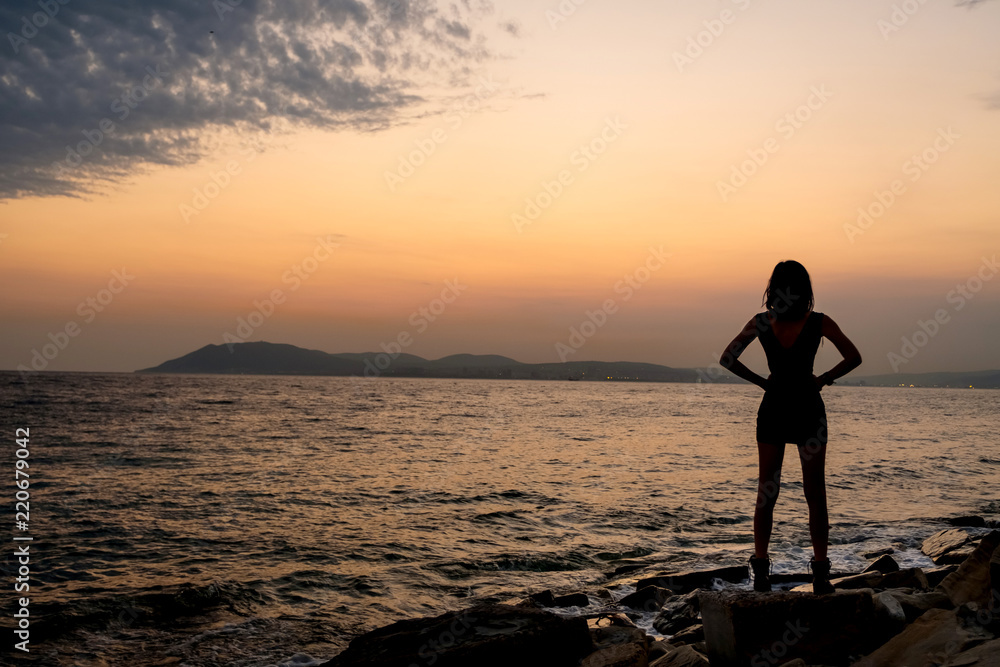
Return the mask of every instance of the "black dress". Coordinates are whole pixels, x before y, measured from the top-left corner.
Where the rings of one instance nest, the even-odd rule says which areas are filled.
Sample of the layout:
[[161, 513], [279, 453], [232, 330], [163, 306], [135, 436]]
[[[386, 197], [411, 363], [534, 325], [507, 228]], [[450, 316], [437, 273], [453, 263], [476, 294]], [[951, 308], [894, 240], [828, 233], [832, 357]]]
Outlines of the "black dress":
[[813, 378], [813, 364], [822, 334], [823, 313], [811, 312], [794, 343], [788, 348], [783, 347], [773, 332], [767, 312], [758, 314], [755, 318], [760, 341], [766, 355], [771, 377], [757, 413], [756, 437], [758, 442], [773, 444], [795, 443], [800, 446], [827, 444], [827, 423], [825, 405]]

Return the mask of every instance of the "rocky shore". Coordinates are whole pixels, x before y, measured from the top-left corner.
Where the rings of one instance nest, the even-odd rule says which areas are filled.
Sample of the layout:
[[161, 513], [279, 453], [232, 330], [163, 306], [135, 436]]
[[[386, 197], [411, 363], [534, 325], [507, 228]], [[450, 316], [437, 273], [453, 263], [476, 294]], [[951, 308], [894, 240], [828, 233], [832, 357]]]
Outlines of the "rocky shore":
[[[599, 589], [560, 595], [545, 590], [522, 600], [483, 602], [455, 612], [399, 621], [356, 637], [341, 654], [324, 663], [322, 667], [561, 667], [744, 667], [826, 665], [1000, 667], [1000, 530], [987, 531], [980, 517], [964, 517], [923, 541], [922, 552], [935, 562], [935, 568], [901, 568], [889, 549], [869, 555], [871, 563], [863, 571], [834, 573], [834, 594], [812, 595], [809, 574], [773, 575], [772, 580], [791, 589], [757, 594], [732, 585], [747, 582], [746, 566], [723, 567], [709, 570], [642, 572], [643, 564], [620, 566]], [[653, 627], [660, 636], [649, 636], [635, 621], [655, 611]], [[590, 606], [595, 599], [604, 602], [601, 611], [576, 615], [565, 610]], [[632, 584], [636, 591], [616, 601], [611, 591]]]

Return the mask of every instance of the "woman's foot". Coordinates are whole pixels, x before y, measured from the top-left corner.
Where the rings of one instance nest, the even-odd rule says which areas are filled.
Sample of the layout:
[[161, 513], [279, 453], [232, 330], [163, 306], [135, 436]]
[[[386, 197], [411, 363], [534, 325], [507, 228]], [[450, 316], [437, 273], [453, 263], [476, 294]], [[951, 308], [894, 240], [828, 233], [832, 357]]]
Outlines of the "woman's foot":
[[817, 560], [813, 557], [810, 561], [810, 565], [813, 575], [813, 593], [818, 595], [832, 593], [836, 590], [830, 582], [830, 574], [831, 564], [828, 558], [821, 560]]
[[770, 559], [766, 557], [762, 558], [751, 556], [749, 560], [749, 564], [752, 575], [754, 591], [761, 592], [768, 592], [772, 590], [769, 576], [771, 563]]

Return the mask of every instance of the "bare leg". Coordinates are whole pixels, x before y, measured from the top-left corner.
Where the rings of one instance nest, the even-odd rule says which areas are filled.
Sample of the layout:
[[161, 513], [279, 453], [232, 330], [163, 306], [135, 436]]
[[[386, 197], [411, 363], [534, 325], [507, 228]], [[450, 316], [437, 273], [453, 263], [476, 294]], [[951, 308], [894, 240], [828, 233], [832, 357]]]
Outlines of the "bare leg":
[[813, 546], [815, 559], [821, 561], [827, 558], [829, 531], [829, 523], [825, 482], [825, 469], [826, 445], [814, 442], [799, 448], [800, 457], [803, 474], [803, 487], [809, 511], [809, 522], [810, 534]]
[[773, 512], [780, 490], [780, 482], [781, 470], [784, 452], [784, 445], [777, 445], [758, 442], [759, 464], [759, 476], [757, 498], [754, 516], [754, 535], [755, 557], [760, 558], [766, 558], [773, 525]]

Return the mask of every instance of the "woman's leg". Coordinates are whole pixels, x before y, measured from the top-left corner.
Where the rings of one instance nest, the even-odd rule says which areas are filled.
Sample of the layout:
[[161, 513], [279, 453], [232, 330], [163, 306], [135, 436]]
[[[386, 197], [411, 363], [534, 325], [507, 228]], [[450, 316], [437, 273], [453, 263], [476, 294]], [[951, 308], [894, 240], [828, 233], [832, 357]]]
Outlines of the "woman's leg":
[[803, 475], [803, 488], [809, 511], [809, 522], [810, 534], [813, 546], [815, 559], [821, 561], [827, 558], [829, 531], [829, 525], [825, 479], [826, 443], [820, 443], [813, 439], [808, 444], [798, 447], [799, 451]]
[[766, 558], [772, 530], [773, 518], [773, 510], [780, 491], [780, 480], [782, 463], [784, 452], [784, 444], [778, 445], [758, 442], [759, 464], [759, 476], [757, 498], [754, 516], [754, 534], [755, 558]]

